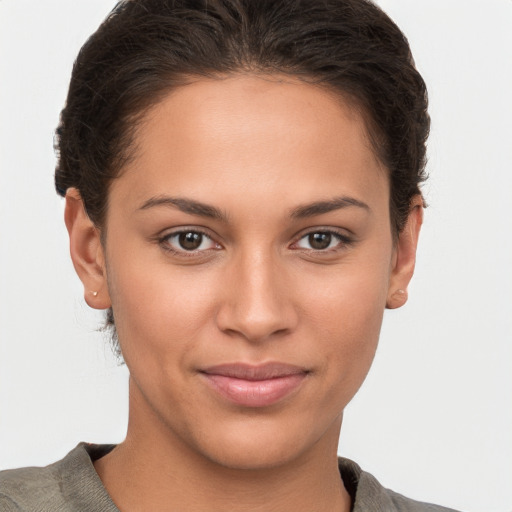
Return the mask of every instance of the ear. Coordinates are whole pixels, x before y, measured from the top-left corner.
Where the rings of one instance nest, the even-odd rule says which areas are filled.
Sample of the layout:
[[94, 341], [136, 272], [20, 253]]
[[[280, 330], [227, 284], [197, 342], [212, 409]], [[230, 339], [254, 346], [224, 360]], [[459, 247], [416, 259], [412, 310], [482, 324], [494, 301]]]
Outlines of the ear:
[[69, 235], [71, 256], [75, 270], [84, 286], [84, 297], [87, 304], [91, 307], [97, 309], [106, 309], [110, 307], [111, 303], [108, 291], [104, 253], [99, 230], [90, 219], [85, 211], [82, 199], [79, 192], [76, 188], [69, 188], [66, 194], [65, 222]]
[[423, 219], [423, 207], [424, 203], [421, 195], [415, 195], [411, 202], [408, 218], [403, 230], [399, 235], [394, 251], [386, 305], [387, 309], [394, 309], [403, 306], [408, 300], [407, 288], [414, 272], [418, 239]]

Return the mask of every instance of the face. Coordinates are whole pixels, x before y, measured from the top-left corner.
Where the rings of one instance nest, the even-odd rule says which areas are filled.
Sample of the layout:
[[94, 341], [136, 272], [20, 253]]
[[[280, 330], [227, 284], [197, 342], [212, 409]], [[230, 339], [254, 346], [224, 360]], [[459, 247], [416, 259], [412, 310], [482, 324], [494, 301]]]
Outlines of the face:
[[228, 467], [272, 467], [337, 443], [343, 410], [363, 382], [375, 353], [385, 304], [397, 283], [399, 259], [390, 228], [388, 176], [371, 149], [362, 118], [349, 104], [319, 88], [289, 79], [236, 76], [220, 80], [201, 80], [174, 91], [150, 111], [136, 133], [136, 155], [110, 189], [103, 259], [105, 282], [97, 297], [88, 300], [95, 307], [112, 305], [123, 355], [131, 374], [130, 421], [196, 455]]

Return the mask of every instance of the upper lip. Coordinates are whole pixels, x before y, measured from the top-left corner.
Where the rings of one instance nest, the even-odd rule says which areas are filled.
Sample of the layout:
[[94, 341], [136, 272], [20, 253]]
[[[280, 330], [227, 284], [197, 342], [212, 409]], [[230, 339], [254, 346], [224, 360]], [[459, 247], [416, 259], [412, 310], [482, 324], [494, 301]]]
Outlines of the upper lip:
[[276, 362], [272, 362], [258, 365], [243, 363], [234, 363], [222, 364], [202, 369], [201, 372], [210, 375], [216, 375], [252, 381], [266, 380], [300, 374], [305, 374], [309, 372], [306, 369], [301, 367], [289, 364]]

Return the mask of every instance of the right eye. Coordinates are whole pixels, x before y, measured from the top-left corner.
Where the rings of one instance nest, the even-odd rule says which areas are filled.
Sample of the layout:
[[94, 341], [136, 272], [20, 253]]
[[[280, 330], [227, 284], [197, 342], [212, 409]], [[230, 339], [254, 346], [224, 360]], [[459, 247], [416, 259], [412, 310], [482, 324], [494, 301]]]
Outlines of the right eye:
[[207, 235], [201, 231], [193, 230], [182, 230], [165, 235], [160, 242], [163, 245], [165, 249], [175, 253], [192, 253], [192, 254], [213, 249], [219, 249], [220, 245], [215, 242]]

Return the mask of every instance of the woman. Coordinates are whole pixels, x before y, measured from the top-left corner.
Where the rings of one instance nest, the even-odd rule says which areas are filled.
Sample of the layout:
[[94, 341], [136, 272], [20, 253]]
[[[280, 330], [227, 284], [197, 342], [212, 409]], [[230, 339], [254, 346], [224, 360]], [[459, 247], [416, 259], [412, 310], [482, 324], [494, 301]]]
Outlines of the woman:
[[58, 132], [59, 164], [56, 173], [57, 191], [66, 198], [66, 219], [74, 266], [84, 286], [85, 299], [92, 308], [109, 310], [108, 320], [130, 372], [130, 419], [126, 440], [116, 447], [80, 445], [61, 462], [47, 468], [18, 470], [2, 474], [2, 510], [413, 510], [448, 510], [412, 501], [387, 490], [350, 460], [335, 458], [343, 411], [363, 381], [375, 354], [384, 308], [399, 308], [406, 302], [422, 219], [425, 143], [429, 125], [424, 84], [413, 65], [407, 42], [394, 24], [375, 5], [359, 0], [323, 2], [257, 1], [180, 2], [141, 0], [122, 2], [86, 44], [78, 57]]

